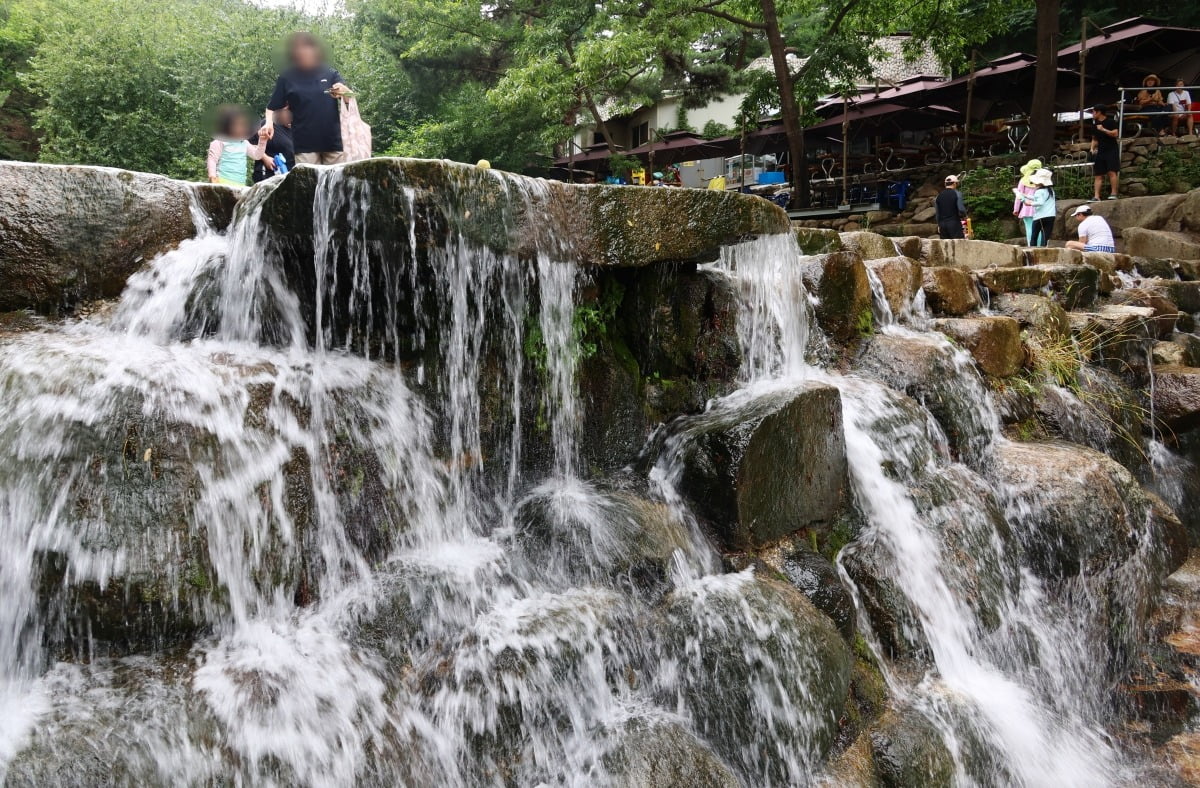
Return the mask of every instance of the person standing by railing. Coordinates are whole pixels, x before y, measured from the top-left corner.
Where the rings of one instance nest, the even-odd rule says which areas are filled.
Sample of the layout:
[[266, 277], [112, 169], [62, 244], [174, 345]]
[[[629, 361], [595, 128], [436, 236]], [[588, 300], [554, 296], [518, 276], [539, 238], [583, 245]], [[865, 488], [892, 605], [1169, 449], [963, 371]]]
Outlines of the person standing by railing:
[[1100, 201], [1103, 182], [1106, 177], [1109, 181], [1111, 192], [1108, 199], [1113, 200], [1118, 199], [1119, 187], [1119, 174], [1121, 163], [1121, 155], [1119, 142], [1120, 130], [1117, 121], [1110, 114], [1110, 108], [1105, 105], [1097, 105], [1092, 109], [1093, 119], [1091, 152], [1094, 166], [1094, 192], [1093, 201]]

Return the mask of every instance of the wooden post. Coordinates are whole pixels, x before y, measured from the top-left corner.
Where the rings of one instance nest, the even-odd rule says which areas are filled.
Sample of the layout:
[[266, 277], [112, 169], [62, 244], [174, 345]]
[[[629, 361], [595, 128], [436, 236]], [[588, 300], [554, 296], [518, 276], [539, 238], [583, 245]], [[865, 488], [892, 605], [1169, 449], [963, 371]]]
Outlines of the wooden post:
[[966, 163], [969, 158], [970, 144], [969, 146], [970, 127], [976, 72], [976, 58], [978, 54], [978, 50], [972, 50], [970, 58], [970, 65], [969, 76], [967, 86], [967, 94], [964, 123], [963, 150], [963, 162]]
[[1081, 46], [1079, 58], [1080, 81], [1079, 90], [1079, 143], [1086, 141], [1085, 115], [1086, 109], [1086, 62], [1088, 50], [1087, 43], [1087, 33], [1089, 20], [1086, 16], [1082, 18], [1081, 29]]

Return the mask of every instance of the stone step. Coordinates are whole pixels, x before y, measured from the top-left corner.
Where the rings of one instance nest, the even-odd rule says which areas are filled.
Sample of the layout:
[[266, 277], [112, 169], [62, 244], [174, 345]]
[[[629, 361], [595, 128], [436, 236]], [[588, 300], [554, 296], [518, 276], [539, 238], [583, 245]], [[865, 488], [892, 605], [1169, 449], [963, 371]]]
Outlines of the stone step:
[[980, 316], [967, 318], [946, 318], [933, 320], [932, 328], [946, 335], [970, 352], [982, 371], [994, 377], [1010, 377], [1021, 371], [1025, 361], [1025, 351], [1021, 341], [1020, 325], [1016, 319], [1006, 316]]
[[980, 307], [981, 303], [975, 280], [966, 272], [958, 268], [942, 266], [934, 266], [922, 268], [922, 279], [927, 305], [933, 314], [955, 317], [975, 311]]
[[1155, 312], [1151, 308], [1109, 304], [1087, 312], [1076, 311], [1068, 313], [1072, 334], [1078, 345], [1081, 355], [1090, 362], [1103, 364], [1118, 373], [1144, 369], [1147, 365], [1147, 344], [1155, 329]]
[[1011, 293], [1015, 292], [1034, 293], [1045, 291], [1051, 293], [1069, 309], [1085, 308], [1093, 304], [1100, 289], [1101, 274], [1094, 266], [1079, 264], [1037, 264], [1035, 265], [992, 268], [973, 271], [975, 278], [993, 293]]

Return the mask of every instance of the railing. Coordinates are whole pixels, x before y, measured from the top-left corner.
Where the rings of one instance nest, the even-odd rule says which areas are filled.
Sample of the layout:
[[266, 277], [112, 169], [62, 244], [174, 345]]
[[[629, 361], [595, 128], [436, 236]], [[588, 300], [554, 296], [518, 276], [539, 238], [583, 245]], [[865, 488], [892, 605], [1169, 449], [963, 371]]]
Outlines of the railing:
[[[1118, 154], [1123, 156], [1123, 146], [1125, 134], [1125, 126], [1127, 95], [1131, 92], [1135, 95], [1142, 90], [1144, 86], [1136, 87], [1119, 87], [1118, 120]], [[1200, 114], [1200, 110], [1194, 111], [1190, 105], [1185, 113], [1177, 113], [1172, 110], [1169, 103], [1163, 109], [1152, 111], [1141, 111], [1134, 113], [1128, 113], [1135, 116], [1150, 115], [1164, 115], [1170, 117], [1176, 114]], [[1189, 104], [1195, 104], [1193, 91], [1200, 91], [1200, 86], [1189, 86], [1181, 88], [1189, 93], [1189, 97], [1194, 98]], [[1169, 97], [1169, 93], [1176, 88], [1166, 90], [1160, 85], [1153, 89], [1164, 93], [1164, 97]], [[1133, 136], [1140, 136], [1142, 129], [1140, 122], [1137, 122], [1138, 130]]]

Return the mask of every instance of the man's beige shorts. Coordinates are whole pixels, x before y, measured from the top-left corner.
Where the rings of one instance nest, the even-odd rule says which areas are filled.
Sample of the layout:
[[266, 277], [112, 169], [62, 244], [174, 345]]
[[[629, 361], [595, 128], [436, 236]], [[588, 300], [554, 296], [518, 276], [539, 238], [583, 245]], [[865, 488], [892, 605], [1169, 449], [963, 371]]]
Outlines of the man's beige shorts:
[[331, 165], [345, 162], [345, 155], [344, 151], [336, 151], [338, 152], [304, 153], [299, 153], [295, 154], [295, 161], [299, 164], [310, 164]]

